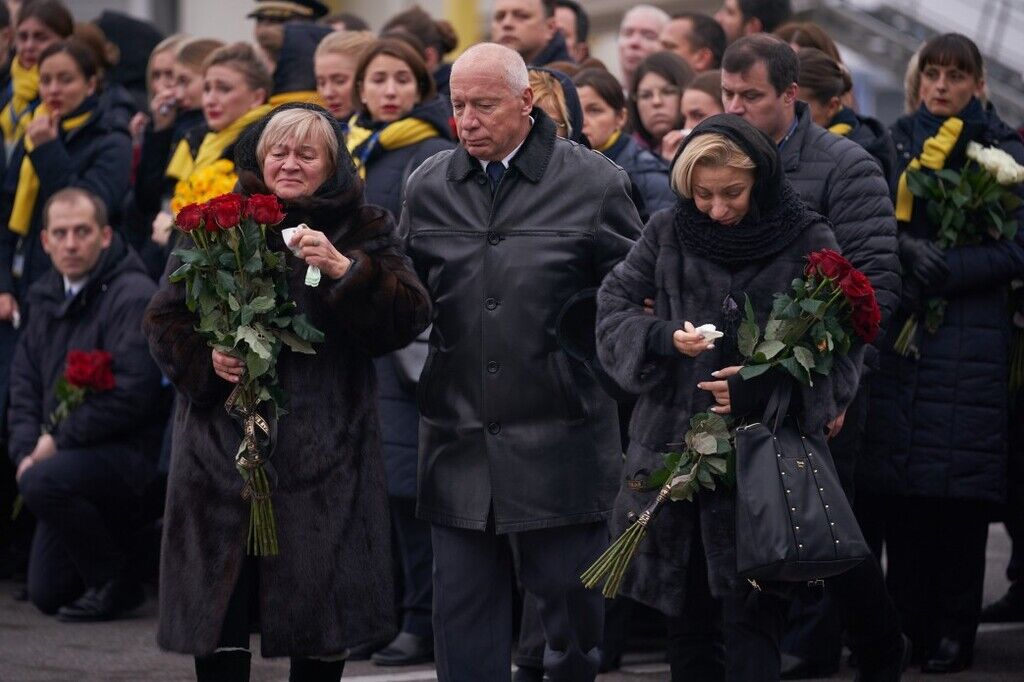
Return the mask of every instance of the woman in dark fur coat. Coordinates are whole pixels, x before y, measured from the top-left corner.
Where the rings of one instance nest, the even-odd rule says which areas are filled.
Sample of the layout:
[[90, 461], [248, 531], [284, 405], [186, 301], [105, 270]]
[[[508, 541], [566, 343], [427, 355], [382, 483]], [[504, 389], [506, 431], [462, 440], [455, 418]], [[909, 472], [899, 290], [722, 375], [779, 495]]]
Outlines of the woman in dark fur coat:
[[[681, 441], [692, 415], [709, 409], [740, 418], [762, 408], [775, 382], [790, 380], [768, 376], [744, 383], [736, 373], [742, 360], [734, 341], [746, 294], [762, 326], [771, 309], [774, 293], [788, 290], [791, 280], [803, 274], [808, 253], [825, 248], [838, 250], [831, 228], [822, 217], [806, 208], [782, 174], [775, 144], [739, 117], [723, 114], [709, 118], [696, 127], [677, 156], [672, 171], [673, 189], [681, 196], [675, 209], [655, 213], [628, 257], [607, 276], [598, 294], [597, 336], [599, 357], [607, 372], [625, 389], [640, 395], [631, 420], [624, 478], [613, 518], [613, 528], [620, 532], [629, 523], [628, 512], [638, 513], [653, 501], [657, 490], [646, 490], [645, 478], [661, 466], [669, 444]], [[623, 585], [623, 594], [670, 615], [670, 659], [674, 679], [779, 680], [778, 641], [786, 612], [786, 601], [768, 592], [757, 592], [736, 574], [734, 489], [721, 487], [716, 491], [701, 490], [695, 501], [670, 504], [652, 526]], [[838, 358], [832, 376], [800, 388], [800, 416], [806, 430], [829, 428], [855, 393], [859, 374], [851, 357]], [[693, 326], [712, 322], [726, 335], [716, 342], [705, 342]], [[643, 300], [655, 299], [654, 316], [644, 313]]]
[[[347, 649], [364, 642], [386, 640], [394, 633], [388, 508], [380, 446], [372, 358], [408, 344], [428, 323], [430, 299], [393, 239], [393, 222], [384, 210], [363, 204], [362, 185], [345, 148], [341, 126], [323, 109], [309, 104], [285, 105], [246, 130], [236, 147], [236, 165], [244, 194], [276, 193], [288, 214], [281, 227], [307, 223], [312, 229], [298, 231], [289, 246], [301, 249], [301, 259], [289, 255], [289, 290], [298, 307], [327, 337], [312, 356], [283, 350], [277, 364], [280, 385], [289, 397], [288, 413], [278, 421], [271, 461], [277, 478], [272, 491], [280, 551], [278, 556], [254, 558], [244, 556], [250, 503], [240, 497], [241, 484], [233, 459], [241, 434], [223, 404], [242, 371], [239, 361], [215, 351], [194, 331], [195, 317], [186, 309], [182, 284], [164, 284], [147, 311], [145, 326], [154, 358], [181, 394], [176, 413], [161, 565], [159, 645], [196, 656], [197, 680], [248, 680], [250, 621], [259, 620], [263, 656], [291, 656], [291, 680], [339, 680]], [[315, 289], [303, 284], [307, 264], [319, 266], [325, 280]], [[271, 248], [286, 250], [278, 230], [267, 233]]]

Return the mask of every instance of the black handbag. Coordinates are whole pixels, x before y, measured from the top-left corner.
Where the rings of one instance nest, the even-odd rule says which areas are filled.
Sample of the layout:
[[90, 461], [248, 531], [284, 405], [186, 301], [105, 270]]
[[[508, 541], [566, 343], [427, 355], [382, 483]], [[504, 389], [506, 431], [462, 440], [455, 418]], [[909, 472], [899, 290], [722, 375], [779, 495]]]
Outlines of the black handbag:
[[868, 557], [870, 553], [839, 481], [824, 434], [804, 434], [795, 418], [788, 415], [793, 382], [785, 380], [772, 394], [761, 422], [736, 429], [736, 554], [738, 575], [758, 587], [757, 582], [813, 582], [843, 573]]

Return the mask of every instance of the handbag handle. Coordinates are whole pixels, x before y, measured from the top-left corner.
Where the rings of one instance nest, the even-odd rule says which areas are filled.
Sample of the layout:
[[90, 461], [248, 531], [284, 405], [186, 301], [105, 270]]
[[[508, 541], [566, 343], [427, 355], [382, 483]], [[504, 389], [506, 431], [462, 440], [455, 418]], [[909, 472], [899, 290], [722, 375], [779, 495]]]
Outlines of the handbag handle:
[[761, 423], [769, 427], [772, 433], [776, 433], [787, 415], [790, 403], [792, 390], [792, 381], [785, 378], [773, 391], [768, 401]]

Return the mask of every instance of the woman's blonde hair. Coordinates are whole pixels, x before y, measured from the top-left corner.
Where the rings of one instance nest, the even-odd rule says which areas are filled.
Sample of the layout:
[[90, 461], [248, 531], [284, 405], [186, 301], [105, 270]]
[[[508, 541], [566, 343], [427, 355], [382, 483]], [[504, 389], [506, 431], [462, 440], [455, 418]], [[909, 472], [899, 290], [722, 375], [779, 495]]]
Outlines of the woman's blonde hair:
[[729, 167], [744, 170], [755, 170], [756, 166], [753, 160], [732, 140], [718, 133], [707, 133], [699, 136], [687, 144], [673, 165], [671, 172], [671, 183], [673, 191], [687, 199], [692, 198], [692, 186], [694, 169], [698, 166], [713, 167]]
[[271, 148], [285, 142], [292, 142], [296, 144], [308, 144], [318, 148], [324, 152], [328, 161], [328, 178], [337, 170], [337, 160], [339, 152], [339, 143], [333, 127], [320, 113], [305, 108], [292, 108], [273, 114], [257, 141], [256, 154], [259, 166], [262, 172], [265, 157]]
[[167, 52], [171, 53], [172, 58], [177, 59], [177, 53], [181, 45], [189, 40], [188, 35], [179, 32], [164, 39], [153, 48], [148, 59], [146, 71], [145, 75], [147, 91], [152, 96], [151, 73], [155, 57], [160, 54]]
[[222, 41], [210, 38], [192, 38], [180, 43], [175, 52], [175, 61], [193, 72], [202, 73], [204, 61], [214, 52], [225, 45]]
[[534, 69], [529, 69], [529, 85], [533, 92], [535, 105], [540, 107], [542, 102], [546, 101], [550, 103], [553, 109], [559, 113], [566, 127], [565, 138], [571, 138], [574, 132], [571, 125], [569, 112], [563, 88], [559, 80], [552, 74]]
[[237, 42], [217, 49], [208, 56], [203, 64], [203, 74], [213, 66], [222, 66], [230, 68], [242, 75], [249, 89], [254, 91], [262, 89], [265, 94], [264, 101], [269, 97], [273, 87], [272, 78], [264, 63], [250, 44], [243, 42]]
[[319, 58], [328, 54], [336, 54], [353, 58], [357, 63], [371, 45], [375, 42], [376, 37], [371, 31], [336, 31], [324, 37], [315, 50], [314, 59]]

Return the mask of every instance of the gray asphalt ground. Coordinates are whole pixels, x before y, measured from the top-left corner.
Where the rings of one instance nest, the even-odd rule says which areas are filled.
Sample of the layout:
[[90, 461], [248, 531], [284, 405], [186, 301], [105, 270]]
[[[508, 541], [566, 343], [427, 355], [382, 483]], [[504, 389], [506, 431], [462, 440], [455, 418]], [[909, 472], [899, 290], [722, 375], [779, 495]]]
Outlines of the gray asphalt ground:
[[[0, 582], [0, 682], [189, 682], [194, 679], [192, 660], [188, 657], [161, 652], [155, 645], [156, 605], [153, 598], [131, 619], [99, 624], [64, 624], [42, 615], [29, 605], [12, 598], [18, 587], [12, 582]], [[973, 670], [945, 678], [959, 682], [1024, 682], [1024, 624], [1002, 626], [982, 626], [978, 639]], [[343, 679], [347, 682], [432, 682], [436, 676], [431, 666], [389, 669], [377, 667], [367, 662], [349, 662]], [[620, 671], [599, 676], [599, 682], [652, 682], [669, 680], [668, 668], [656, 654], [628, 654]], [[1002, 595], [1007, 585], [1004, 572], [1009, 556], [1009, 542], [1001, 525], [992, 525], [990, 534], [985, 592], [986, 604]], [[253, 662], [252, 682], [285, 682], [288, 678], [287, 661], [258, 659]], [[845, 669], [831, 680], [852, 680], [853, 670]], [[916, 681], [937, 679], [912, 672], [903, 679]]]

